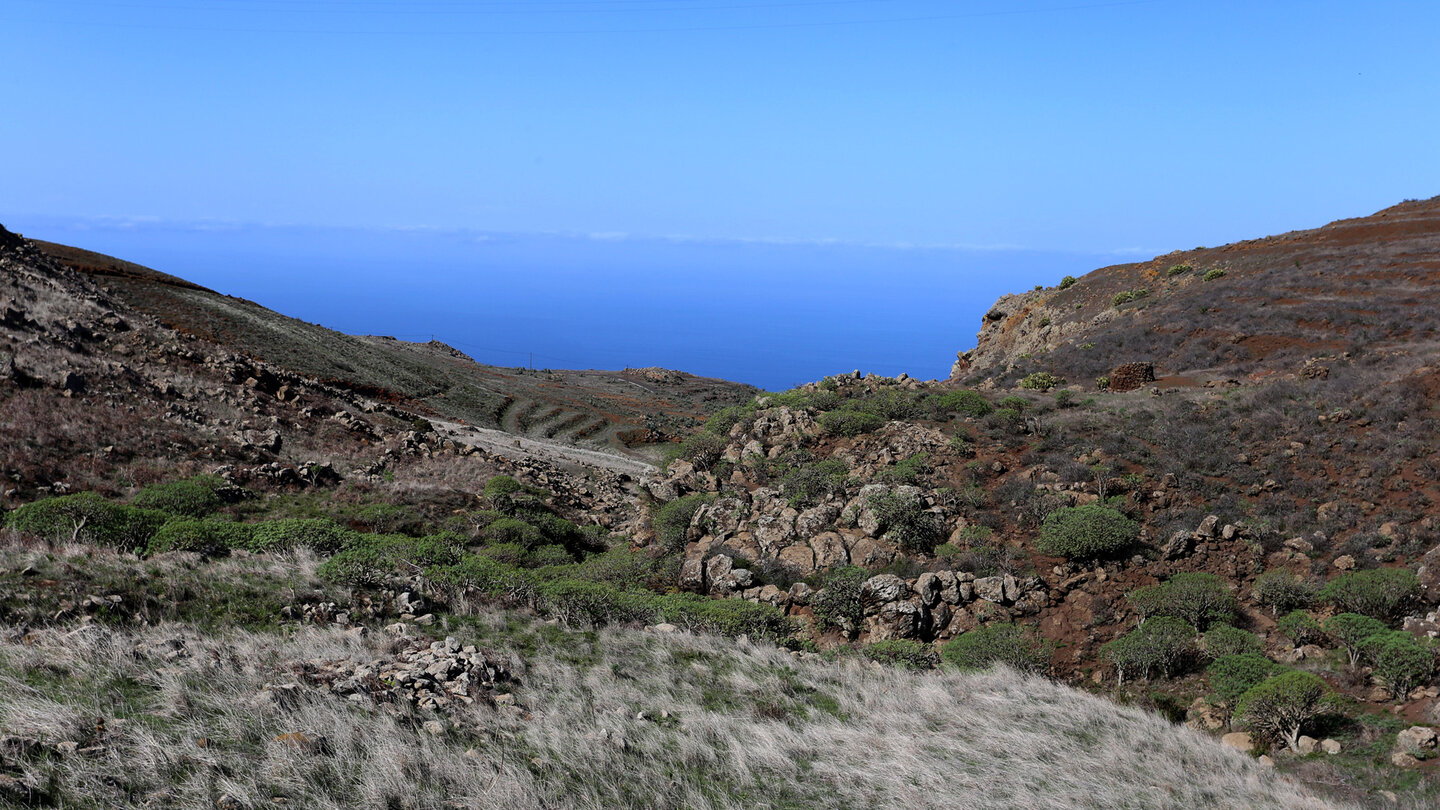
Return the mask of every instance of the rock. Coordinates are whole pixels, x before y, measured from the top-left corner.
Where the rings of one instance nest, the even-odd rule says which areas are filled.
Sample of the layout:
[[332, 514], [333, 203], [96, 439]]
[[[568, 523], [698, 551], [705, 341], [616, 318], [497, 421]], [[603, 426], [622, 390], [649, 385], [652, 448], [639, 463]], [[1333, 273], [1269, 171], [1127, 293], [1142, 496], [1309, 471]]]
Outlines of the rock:
[[1251, 736], [1248, 732], [1233, 732], [1221, 736], [1221, 743], [1243, 753], [1250, 753], [1253, 749], [1253, 742]]
[[713, 588], [715, 583], [727, 577], [731, 572], [733, 565], [733, 560], [730, 556], [723, 554], [718, 554], [709, 558], [705, 563], [705, 579]]
[[671, 634], [679, 632], [679, 628], [675, 625], [668, 623], [660, 623], [649, 628], [647, 628], [653, 632], [663, 634]]
[[1142, 387], [1147, 383], [1155, 381], [1154, 367], [1152, 363], [1144, 362], [1131, 362], [1115, 367], [1108, 376], [1109, 380], [1109, 390], [1116, 392], [1126, 392], [1136, 390]]
[[1209, 539], [1217, 537], [1217, 528], [1220, 522], [1219, 516], [1214, 515], [1210, 515], [1203, 519], [1194, 533], [1200, 537]]
[[422, 728], [426, 733], [437, 736], [443, 735], [446, 730], [445, 724], [436, 720], [431, 720], [423, 723]]
[[1275, 768], [1275, 761], [1269, 755], [1262, 755], [1257, 758], [1257, 763], [1263, 767], [1270, 768]]
[[924, 617], [923, 609], [912, 601], [895, 601], [884, 604], [873, 614], [867, 615], [864, 621], [864, 629], [872, 643], [878, 641], [915, 638], [920, 632]]
[[814, 590], [811, 586], [804, 582], [795, 582], [791, 586], [788, 592], [788, 599], [791, 604], [801, 606], [808, 606]]
[[862, 584], [860, 592], [860, 599], [866, 614], [874, 614], [885, 604], [895, 602], [904, 598], [909, 595], [909, 588], [905, 581], [892, 574], [882, 574], [870, 578]]
[[1440, 544], [1421, 557], [1417, 572], [1417, 576], [1422, 587], [1422, 598], [1431, 605], [1440, 605]]
[[1342, 748], [1340, 743], [1333, 739], [1328, 738], [1320, 742], [1320, 749], [1329, 755], [1335, 755], [1341, 753]]
[[780, 562], [801, 575], [808, 575], [816, 570], [815, 560], [816, 556], [814, 550], [807, 544], [795, 544], [782, 549], [777, 557]]
[[1002, 576], [992, 576], [976, 579], [973, 584], [975, 597], [998, 604], [1003, 604], [1005, 600], [1005, 582]]
[[946, 570], [935, 573], [940, 588], [939, 593], [939, 598], [944, 604], [957, 605], [961, 603], [957, 579], [953, 571]]
[[684, 560], [681, 569], [678, 584], [684, 590], [700, 593], [706, 592], [705, 563], [702, 558], [697, 557]]
[[[927, 572], [922, 574], [915, 580], [914, 591], [924, 606], [933, 608], [939, 600], [942, 587], [940, 578], [935, 573]], [[951, 578], [953, 588], [953, 574]]]
[[835, 531], [821, 533], [809, 539], [810, 546], [814, 553], [815, 568], [822, 570], [849, 564], [851, 558], [842, 536]]
[[1416, 767], [1420, 765], [1420, 759], [1402, 751], [1397, 751], [1391, 754], [1391, 761], [1393, 765], [1404, 768], [1409, 767]]
[[1333, 560], [1333, 566], [1337, 569], [1343, 571], [1348, 571], [1356, 568], [1356, 562], [1353, 556], [1349, 555], [1343, 555]]
[[1437, 747], [1437, 732], [1432, 728], [1424, 726], [1413, 726], [1402, 731], [1397, 734], [1397, 749], [1412, 754], [1422, 754], [1426, 752], [1435, 751]]
[[1303, 554], [1308, 554], [1312, 553], [1314, 549], [1313, 544], [1299, 537], [1287, 539], [1284, 543], [1285, 547]]
[[1161, 550], [1161, 557], [1165, 560], [1174, 560], [1182, 557], [1189, 553], [1192, 541], [1192, 534], [1185, 531], [1178, 531], [1167, 540]]
[[852, 545], [849, 552], [852, 564], [863, 567], [870, 568], [887, 565], [895, 559], [897, 553], [888, 544], [863, 536]]
[[1305, 735], [1301, 735], [1297, 742], [1296, 752], [1301, 755], [1307, 755], [1313, 753], [1316, 749], [1319, 742], [1315, 739]]
[[1186, 725], [1192, 729], [1207, 731], [1214, 731], [1224, 727], [1225, 723], [1225, 713], [1203, 697], [1198, 697], [1188, 706]]

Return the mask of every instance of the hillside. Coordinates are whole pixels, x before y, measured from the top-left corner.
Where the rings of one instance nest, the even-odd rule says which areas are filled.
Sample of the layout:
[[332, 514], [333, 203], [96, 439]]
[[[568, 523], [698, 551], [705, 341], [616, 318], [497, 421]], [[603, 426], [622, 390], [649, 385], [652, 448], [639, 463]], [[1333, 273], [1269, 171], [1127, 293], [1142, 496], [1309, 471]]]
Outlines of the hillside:
[[80, 249], [38, 241], [32, 243], [41, 253], [82, 274], [135, 309], [170, 328], [297, 375], [424, 414], [515, 434], [650, 459], [656, 455], [651, 446], [683, 435], [718, 408], [745, 401], [756, 393], [753, 387], [661, 369], [613, 371], [528, 370], [483, 365], [441, 342], [412, 343], [385, 337], [347, 335], [273, 312], [258, 304], [218, 293], [152, 269]]
[[[1440, 634], [1433, 314], [1422, 287], [1440, 265], [1440, 202], [1430, 200], [1318, 229], [1098, 270], [1061, 287], [1002, 298], [949, 382], [844, 374], [771, 395], [666, 371], [530, 373], [480, 366], [447, 346], [341, 335], [113, 258], [0, 235], [0, 437], [5, 529], [0, 532], [0, 683], [17, 698], [0, 705], [0, 797], [21, 805], [100, 807], [878, 807], [1431, 807], [1440, 796], [1440, 691], [1433, 638]], [[630, 430], [683, 441], [639, 449]], [[1271, 723], [1304, 696], [1293, 727]], [[659, 470], [630, 454], [664, 449]], [[1363, 297], [1363, 322], [1340, 317]]]

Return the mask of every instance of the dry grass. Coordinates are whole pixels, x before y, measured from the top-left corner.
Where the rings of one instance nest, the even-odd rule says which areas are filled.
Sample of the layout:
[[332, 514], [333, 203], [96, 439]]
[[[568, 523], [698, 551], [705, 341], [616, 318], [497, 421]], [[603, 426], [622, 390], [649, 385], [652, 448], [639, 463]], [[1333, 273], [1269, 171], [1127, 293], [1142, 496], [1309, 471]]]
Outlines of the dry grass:
[[[383, 633], [360, 639], [330, 628], [298, 628], [284, 636], [233, 631], [206, 637], [176, 625], [121, 632], [95, 627], [7, 635], [0, 652], [0, 723], [8, 734], [104, 747], [82, 755], [41, 754], [19, 762], [24, 777], [57, 786], [68, 807], [210, 807], [227, 795], [246, 807], [270, 806], [276, 797], [303, 808], [893, 807], [897, 806], [1187, 808], [1204, 807], [1313, 808], [1326, 806], [1287, 780], [1185, 728], [1056, 684], [1003, 671], [977, 675], [907, 673], [848, 658], [837, 662], [713, 638], [636, 632], [576, 633], [495, 614], [472, 626], [451, 628], [457, 637], [526, 652], [514, 708], [478, 705], [444, 715], [445, 733], [426, 733], [423, 714], [410, 717], [305, 687], [301, 699], [279, 705], [255, 699], [267, 685], [294, 682], [295, 662], [319, 659], [381, 660], [394, 651]], [[282, 736], [297, 733], [318, 744], [298, 747]]]

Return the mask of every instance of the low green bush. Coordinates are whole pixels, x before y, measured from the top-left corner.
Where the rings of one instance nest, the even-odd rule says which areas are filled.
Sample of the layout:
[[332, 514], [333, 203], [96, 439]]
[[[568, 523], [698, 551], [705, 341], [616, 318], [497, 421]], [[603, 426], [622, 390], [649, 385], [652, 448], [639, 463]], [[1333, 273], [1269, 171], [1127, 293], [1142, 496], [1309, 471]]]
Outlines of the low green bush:
[[1343, 613], [1332, 617], [1324, 622], [1323, 631], [1348, 652], [1351, 667], [1357, 666], [1361, 657], [1363, 642], [1368, 638], [1384, 632], [1388, 629], [1384, 623], [1372, 617], [1354, 613]]
[[476, 592], [485, 598], [515, 602], [528, 598], [533, 591], [533, 583], [523, 570], [480, 554], [464, 554], [457, 563], [450, 565], [432, 566], [424, 571], [425, 578], [438, 585], [448, 586]]
[[1047, 391], [1053, 388], [1064, 385], [1066, 381], [1062, 378], [1049, 372], [1038, 372], [1025, 376], [1019, 383], [1021, 388], [1033, 390]]
[[1263, 649], [1260, 639], [1254, 634], [1227, 624], [1216, 624], [1203, 634], [1203, 644], [1206, 655], [1212, 658], [1217, 658], [1250, 653], [1259, 654]]
[[358, 533], [325, 518], [291, 518], [255, 524], [249, 541], [244, 549], [255, 552], [279, 552], [301, 547], [310, 548], [318, 553], [327, 554], [339, 551], [360, 537]]
[[1147, 678], [1152, 671], [1157, 669], [1167, 678], [1174, 674], [1192, 658], [1195, 650], [1196, 629], [1183, 619], [1167, 616], [1148, 619], [1129, 633], [1104, 645], [1100, 654], [1115, 665], [1119, 679], [1122, 683], [1128, 673]]
[[781, 478], [781, 492], [786, 495], [791, 506], [798, 509], [808, 508], [832, 496], [843, 492], [848, 469], [844, 463], [837, 459], [825, 459], [820, 461], [797, 465]]
[[1294, 610], [1279, 619], [1277, 623], [1278, 628], [1294, 645], [1299, 646], [1316, 643], [1324, 638], [1324, 632], [1319, 624], [1310, 613], [1302, 610]]
[[219, 476], [203, 475], [173, 482], [148, 485], [140, 490], [131, 501], [134, 506], [147, 509], [156, 509], [184, 517], [201, 518], [218, 511], [224, 503], [216, 491], [227, 484]]
[[1227, 274], [1223, 269], [1215, 268], [1206, 271], [1202, 277], [1204, 281], [1213, 281], [1223, 277]]
[[1077, 283], [1078, 279], [1071, 275], [1066, 275], [1061, 280], [1059, 284], [1059, 289], [1064, 290], [1069, 288]]
[[944, 532], [943, 518], [927, 509], [923, 500], [918, 497], [905, 495], [893, 490], [872, 494], [867, 501], [879, 521], [879, 529], [884, 537], [906, 549], [929, 552], [940, 542]]
[[1235, 717], [1259, 736], [1284, 740], [1293, 751], [1298, 749], [1298, 739], [1302, 730], [1316, 717], [1331, 709], [1330, 691], [1322, 679], [1312, 673], [1290, 670], [1272, 677], [1246, 691], [1237, 701]]
[[1169, 616], [1182, 619], [1202, 631], [1214, 624], [1232, 621], [1237, 609], [1237, 601], [1224, 580], [1213, 574], [1194, 572], [1177, 573], [1164, 583], [1130, 592], [1127, 597], [1141, 615], [1146, 617]]
[[1037, 637], [1025, 629], [1013, 624], [991, 624], [966, 632], [946, 643], [941, 649], [941, 658], [945, 663], [962, 670], [977, 670], [986, 669], [996, 664], [1002, 664], [1023, 672], [1041, 673], [1049, 669], [1053, 648], [1049, 643]]
[[927, 453], [919, 452], [897, 462], [893, 465], [880, 471], [876, 477], [878, 481], [889, 484], [898, 485], [914, 485], [920, 482], [921, 477], [930, 471]]
[[1206, 672], [1212, 692], [1229, 706], [1233, 707], [1241, 696], [1255, 686], [1284, 671], [1284, 667], [1258, 653], [1246, 653], [1218, 657], [1207, 667]]
[[497, 545], [514, 545], [528, 550], [541, 544], [544, 536], [539, 529], [527, 522], [518, 518], [508, 517], [493, 521], [479, 533], [486, 546]]
[[817, 424], [823, 432], [829, 435], [851, 437], [877, 430], [885, 425], [886, 419], [876, 414], [845, 410], [834, 410], [822, 413], [817, 420]]
[[317, 574], [326, 581], [354, 586], [375, 586], [385, 583], [398, 573], [408, 573], [440, 566], [453, 566], [461, 561], [462, 547], [455, 536], [446, 535], [417, 538], [401, 535], [362, 535], [349, 543], [345, 549], [335, 554], [317, 569]]
[[1346, 572], [1330, 582], [1321, 590], [1319, 596], [1343, 612], [1358, 613], [1388, 622], [1398, 619], [1417, 599], [1421, 590], [1419, 581], [1414, 572], [1407, 568], [1382, 568]]
[[935, 668], [939, 662], [939, 657], [932, 646], [920, 642], [906, 639], [893, 639], [866, 645], [862, 650], [863, 655], [870, 660], [898, 668], [914, 670], [927, 670]]
[[1435, 668], [1435, 649], [1432, 643], [1420, 643], [1412, 633], [1404, 631], [1386, 631], [1368, 637], [1361, 644], [1363, 656], [1370, 665], [1373, 673], [1399, 702], [1405, 700], [1412, 687], [1428, 682]]
[[568, 578], [563, 578], [537, 584], [533, 598], [538, 609], [570, 625], [579, 625], [594, 628], [615, 624], [647, 623], [653, 621], [659, 611], [655, 595], [647, 591], [623, 589], [597, 582]]
[[1075, 507], [1063, 508], [1050, 513], [1042, 522], [1036, 546], [1042, 553], [1074, 559], [1093, 559], [1116, 553], [1132, 545], [1138, 537], [1139, 525], [1115, 509], [1095, 503]]
[[811, 596], [811, 606], [817, 626], [822, 632], [833, 629], [838, 629], [852, 635], [858, 629], [863, 618], [863, 609], [860, 597], [861, 588], [870, 575], [865, 569], [854, 566], [840, 566], [825, 572], [822, 576], [819, 589]]
[[1256, 580], [1254, 590], [1257, 601], [1272, 610], [1272, 615], [1310, 607], [1314, 602], [1317, 589], [1314, 584], [1287, 570], [1277, 569], [1264, 572]]
[[54, 497], [22, 505], [8, 515], [7, 524], [16, 531], [37, 536], [53, 542], [78, 542], [130, 551], [144, 548], [153, 536], [172, 516], [166, 512], [113, 503], [92, 492], [82, 492], [77, 494]]
[[963, 416], [984, 417], [994, 410], [994, 406], [982, 395], [973, 390], [963, 389], [930, 396], [927, 403], [932, 412], [938, 415], [958, 414]]
[[657, 543], [663, 548], [672, 551], [677, 551], [685, 547], [687, 531], [699, 508], [715, 499], [715, 493], [695, 493], [677, 498], [655, 509], [651, 517], [651, 524], [656, 536]]
[[152, 555], [174, 551], [192, 551], [211, 556], [221, 556], [229, 553], [232, 548], [247, 548], [253, 539], [253, 527], [248, 524], [219, 520], [200, 520], [189, 518], [168, 521], [151, 537], [146, 547], [146, 555]]
[[655, 597], [663, 621], [697, 632], [712, 633], [734, 637], [744, 635], [751, 639], [776, 643], [789, 638], [794, 631], [791, 621], [778, 609], [770, 605], [734, 599], [713, 599], [689, 593], [674, 593]]
[[1167, 276], [1172, 277], [1191, 271], [1193, 268], [1189, 264], [1173, 264], [1167, 271]]

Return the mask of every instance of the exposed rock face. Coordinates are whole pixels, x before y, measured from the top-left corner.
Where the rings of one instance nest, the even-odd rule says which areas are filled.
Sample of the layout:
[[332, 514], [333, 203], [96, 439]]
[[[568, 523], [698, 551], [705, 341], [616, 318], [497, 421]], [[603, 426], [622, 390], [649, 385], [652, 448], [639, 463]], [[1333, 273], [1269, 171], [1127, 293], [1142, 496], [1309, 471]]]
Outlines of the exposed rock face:
[[1146, 362], [1129, 362], [1121, 365], [1112, 370], [1109, 376], [1109, 389], [1114, 392], [1126, 392], [1135, 390], [1156, 379], [1153, 364]]

